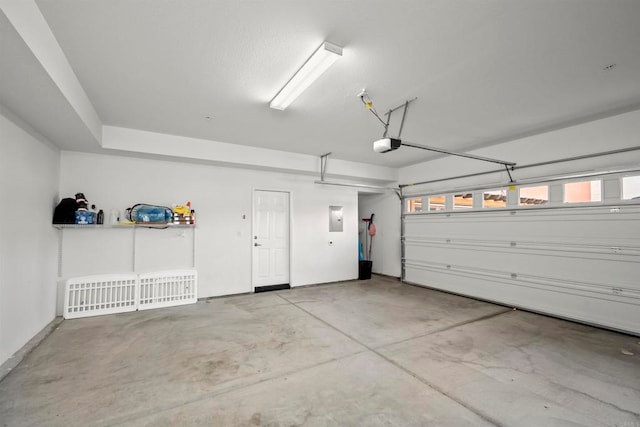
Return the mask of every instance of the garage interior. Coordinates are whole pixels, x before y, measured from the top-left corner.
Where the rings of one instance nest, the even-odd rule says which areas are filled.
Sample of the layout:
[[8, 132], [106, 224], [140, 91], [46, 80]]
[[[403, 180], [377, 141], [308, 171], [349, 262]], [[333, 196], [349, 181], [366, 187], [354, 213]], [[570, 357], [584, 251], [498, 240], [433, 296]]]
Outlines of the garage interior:
[[[640, 72], [640, 3], [635, 0], [538, 2], [438, 0], [397, 4], [379, 1], [319, 2], [199, 2], [0, 0], [0, 182], [8, 213], [0, 225], [0, 425], [403, 425], [585, 425], [640, 426]], [[51, 224], [57, 203], [80, 192], [107, 217], [103, 225]], [[186, 210], [191, 222], [126, 221], [125, 209], [144, 203]], [[308, 87], [283, 104], [279, 99], [318, 53], [334, 60]]]

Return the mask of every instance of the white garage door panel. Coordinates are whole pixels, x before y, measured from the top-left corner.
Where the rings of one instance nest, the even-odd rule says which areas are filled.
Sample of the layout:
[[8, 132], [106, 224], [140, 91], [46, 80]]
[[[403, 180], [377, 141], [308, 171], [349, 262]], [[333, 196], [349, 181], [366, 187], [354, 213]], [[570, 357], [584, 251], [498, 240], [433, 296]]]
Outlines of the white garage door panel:
[[[424, 271], [460, 277], [475, 278], [498, 281], [510, 285], [515, 286], [536, 288], [544, 291], [578, 293], [585, 296], [622, 302], [636, 305], [640, 304], [640, 293], [635, 286], [628, 286], [596, 282], [585, 280], [566, 279], [551, 277], [545, 277], [537, 275], [517, 274], [501, 270], [480, 269], [472, 267], [438, 263], [414, 262], [407, 260], [406, 265], [410, 274], [416, 271]], [[475, 286], [472, 282], [467, 286]]]
[[426, 247], [422, 246], [414, 246], [407, 242], [405, 258], [408, 263], [427, 260], [431, 263], [450, 265], [454, 268], [461, 268], [495, 271], [508, 274], [528, 275], [538, 277], [552, 277], [559, 280], [588, 282], [609, 288], [616, 287], [626, 287], [638, 290], [638, 265], [634, 260], [639, 256], [590, 253], [583, 253], [566, 250], [562, 251], [555, 249], [546, 252], [542, 249], [532, 250], [484, 247], [478, 246], [472, 249], [458, 245]]
[[492, 278], [484, 278], [473, 274], [465, 275], [459, 275], [446, 272], [426, 271], [413, 268], [407, 270], [405, 281], [447, 291], [502, 303], [507, 305], [549, 314], [611, 328], [636, 334], [640, 334], [638, 314], [640, 310], [639, 304], [631, 304], [626, 302], [624, 298], [614, 299], [607, 296], [594, 297], [589, 293], [574, 289], [564, 289], [550, 284], [550, 289], [541, 289], [529, 284], [518, 284], [503, 280]]
[[[518, 211], [516, 215], [512, 215], [505, 211], [493, 212], [453, 213], [449, 216], [441, 214], [408, 217], [405, 227], [406, 236], [414, 238], [420, 236], [432, 238], [460, 238], [489, 237], [489, 240], [506, 240], [510, 237], [516, 237], [521, 241], [554, 242], [588, 242], [597, 244], [599, 242], [637, 242], [640, 234], [640, 226], [637, 213], [628, 208], [618, 213], [610, 213], [608, 208], [585, 208], [586, 212], [576, 213], [574, 216], [560, 212], [560, 209], [552, 209], [542, 212]], [[601, 227], [603, 222], [614, 225], [611, 227]], [[486, 230], [478, 225], [491, 228]], [[429, 228], [423, 227], [428, 222]], [[574, 208], [565, 210], [579, 210]]]
[[407, 282], [423, 285], [525, 308], [630, 332], [640, 335], [640, 206], [624, 206], [612, 213], [609, 207], [571, 208], [519, 210], [514, 214], [507, 211], [485, 211], [443, 214], [405, 215], [405, 228], [404, 277]]

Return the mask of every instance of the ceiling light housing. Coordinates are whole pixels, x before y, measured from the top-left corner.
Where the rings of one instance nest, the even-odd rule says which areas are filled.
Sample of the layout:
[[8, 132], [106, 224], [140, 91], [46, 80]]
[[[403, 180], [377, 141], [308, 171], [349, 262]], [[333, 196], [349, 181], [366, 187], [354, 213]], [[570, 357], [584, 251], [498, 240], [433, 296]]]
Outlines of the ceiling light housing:
[[270, 103], [270, 107], [275, 109], [282, 110], [286, 108], [334, 63], [337, 59], [341, 57], [343, 49], [341, 47], [325, 41], [304, 64], [275, 96]]

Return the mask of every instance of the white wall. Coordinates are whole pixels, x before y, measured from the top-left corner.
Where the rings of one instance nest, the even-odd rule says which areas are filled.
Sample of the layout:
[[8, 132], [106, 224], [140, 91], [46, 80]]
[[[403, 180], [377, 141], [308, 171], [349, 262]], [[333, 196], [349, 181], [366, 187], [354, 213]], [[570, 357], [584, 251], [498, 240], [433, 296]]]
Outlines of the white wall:
[[[373, 239], [372, 256], [372, 272], [400, 278], [401, 272], [401, 267], [400, 263], [401, 251], [400, 238], [401, 234], [399, 217], [401, 212], [399, 198], [394, 192], [388, 191], [382, 194], [371, 194], [361, 193], [359, 199], [359, 218], [370, 218], [371, 214], [375, 214], [374, 221], [376, 228], [376, 234]], [[360, 234], [363, 246], [364, 242], [365, 223], [360, 220]]]
[[[77, 192], [83, 192], [90, 201], [107, 212], [114, 208], [121, 211], [136, 203], [168, 205], [190, 201], [196, 211], [197, 225], [195, 232], [195, 262], [199, 277], [199, 297], [204, 297], [247, 292], [251, 291], [252, 193], [254, 189], [291, 191], [291, 285], [295, 286], [353, 279], [358, 276], [357, 255], [357, 192], [351, 188], [314, 185], [315, 177], [178, 162], [72, 152], [62, 152], [60, 191], [61, 197], [70, 197]], [[100, 264], [131, 269], [130, 237], [124, 236], [120, 240], [112, 234], [123, 230], [64, 230], [65, 239], [85, 239], [76, 249], [76, 253], [88, 250], [93, 251], [100, 259]], [[89, 274], [80, 257], [73, 257], [74, 248], [64, 245], [62, 275]], [[329, 233], [329, 205], [344, 206], [344, 233]], [[166, 232], [167, 241], [180, 241], [179, 230], [152, 230], [156, 233]], [[101, 247], [99, 241], [116, 239], [105, 245], [117, 246], [117, 251]], [[150, 269], [154, 264], [147, 259], [145, 269]], [[156, 268], [163, 269], [165, 263], [159, 262]], [[106, 233], [112, 237], [96, 235]]]
[[[310, 155], [214, 141], [111, 126], [104, 126], [102, 145], [106, 149], [166, 156], [200, 161], [205, 160], [220, 166], [238, 167], [316, 176], [320, 176], [320, 157]], [[327, 178], [342, 178], [381, 185], [397, 180], [397, 170], [393, 168], [337, 159], [329, 159], [325, 172]]]
[[55, 316], [57, 257], [57, 232], [51, 225], [53, 210], [58, 200], [59, 154], [58, 150], [42, 142], [8, 119], [8, 112], [6, 116], [0, 113], [0, 198], [3, 202], [3, 218], [0, 222], [0, 364], [4, 362], [50, 322]]

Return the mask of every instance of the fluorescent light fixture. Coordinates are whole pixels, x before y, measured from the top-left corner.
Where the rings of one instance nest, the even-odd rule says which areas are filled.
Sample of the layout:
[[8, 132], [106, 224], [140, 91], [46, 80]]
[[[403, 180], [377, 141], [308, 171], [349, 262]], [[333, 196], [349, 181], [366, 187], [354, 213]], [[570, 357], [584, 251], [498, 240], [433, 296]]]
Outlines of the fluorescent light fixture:
[[270, 107], [279, 110], [283, 110], [289, 105], [333, 64], [338, 58], [342, 56], [342, 48], [331, 43], [325, 41], [313, 54], [276, 95], [270, 103]]

